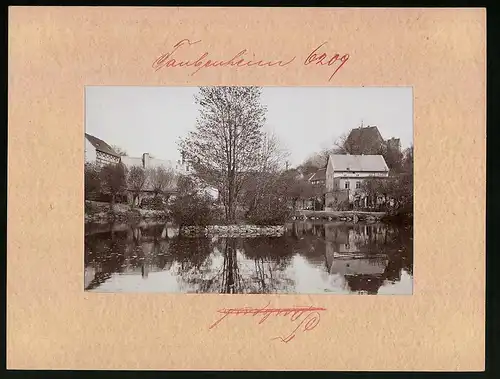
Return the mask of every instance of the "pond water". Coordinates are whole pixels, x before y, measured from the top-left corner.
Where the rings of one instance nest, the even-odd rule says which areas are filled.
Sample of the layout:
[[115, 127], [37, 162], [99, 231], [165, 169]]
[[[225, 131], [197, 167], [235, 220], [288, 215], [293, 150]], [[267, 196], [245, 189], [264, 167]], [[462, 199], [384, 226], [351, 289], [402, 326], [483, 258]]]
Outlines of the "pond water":
[[180, 237], [176, 226], [165, 224], [112, 225], [87, 224], [85, 228], [85, 290], [100, 292], [145, 292], [258, 294], [262, 293], [319, 294], [412, 294], [413, 282], [413, 232], [411, 227], [398, 227], [381, 224], [356, 224], [297, 222], [286, 225], [285, 235], [280, 237], [234, 238]]

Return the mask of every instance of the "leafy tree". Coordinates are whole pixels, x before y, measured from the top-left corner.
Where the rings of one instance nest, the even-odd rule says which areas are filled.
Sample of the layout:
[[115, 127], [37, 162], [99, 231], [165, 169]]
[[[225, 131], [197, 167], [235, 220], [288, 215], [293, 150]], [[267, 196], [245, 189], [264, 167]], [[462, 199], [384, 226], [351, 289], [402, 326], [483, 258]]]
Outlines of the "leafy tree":
[[179, 227], [181, 229], [185, 226], [205, 226], [210, 224], [213, 218], [212, 201], [210, 197], [204, 193], [198, 191], [194, 182], [189, 177], [181, 176], [178, 181], [178, 192], [169, 209], [170, 216]]
[[268, 174], [266, 180], [266, 190], [253, 197], [253, 202], [248, 208], [246, 216], [247, 220], [256, 224], [266, 224], [270, 225], [277, 224], [281, 224], [286, 221], [290, 215], [289, 200], [293, 199], [293, 196], [297, 196], [295, 192], [296, 190], [295, 186], [296, 177], [288, 171], [286, 172]]
[[234, 221], [239, 196], [247, 177], [258, 170], [262, 162], [262, 157], [265, 153], [263, 126], [265, 121], [266, 107], [261, 104], [261, 89], [257, 87], [201, 87], [194, 101], [201, 107], [195, 130], [184, 139], [180, 141], [179, 146], [194, 169], [196, 176], [202, 181], [218, 189], [220, 198], [224, 206], [226, 220]]
[[118, 163], [120, 164], [110, 164], [103, 167], [100, 172], [100, 178], [102, 185], [103, 192], [111, 196], [110, 210], [112, 210], [115, 203], [116, 195], [123, 193], [126, 189], [126, 170], [124, 164]]
[[166, 192], [167, 190], [172, 189], [175, 183], [175, 174], [172, 168], [166, 168], [159, 166], [148, 171], [147, 175], [154, 193], [155, 197]]
[[132, 208], [135, 204], [135, 200], [139, 197], [141, 192], [145, 187], [147, 179], [147, 173], [142, 167], [138, 166], [134, 166], [130, 168], [127, 178], [128, 189], [133, 193]]
[[307, 200], [314, 196], [316, 191], [313, 185], [304, 177], [298, 175], [292, 171], [288, 171], [284, 175], [288, 183], [288, 190], [287, 197], [292, 201], [293, 209], [295, 210], [297, 206], [297, 202], [300, 200]]
[[93, 196], [99, 193], [101, 189], [101, 183], [99, 175], [99, 168], [95, 163], [85, 162], [84, 175], [85, 173], [84, 181], [84, 185], [85, 199], [88, 199]]
[[407, 173], [413, 173], [413, 145], [410, 146], [410, 147], [406, 149], [403, 153], [402, 166], [404, 172]]

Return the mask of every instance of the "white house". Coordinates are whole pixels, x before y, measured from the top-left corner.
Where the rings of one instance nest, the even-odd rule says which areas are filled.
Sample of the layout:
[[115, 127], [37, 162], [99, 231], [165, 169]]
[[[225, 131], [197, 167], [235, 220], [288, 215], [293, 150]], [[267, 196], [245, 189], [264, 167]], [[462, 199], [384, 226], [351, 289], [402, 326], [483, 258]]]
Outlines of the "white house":
[[114, 151], [106, 142], [94, 136], [85, 133], [85, 162], [96, 163], [101, 166], [109, 164], [116, 164], [120, 162], [120, 158], [119, 154]]
[[351, 202], [359, 195], [362, 196], [361, 185], [363, 181], [378, 178], [376, 179], [389, 177], [389, 169], [382, 155], [348, 155], [334, 154], [329, 156], [326, 172], [326, 180], [325, 184], [327, 193], [342, 192], [346, 194], [346, 198]]

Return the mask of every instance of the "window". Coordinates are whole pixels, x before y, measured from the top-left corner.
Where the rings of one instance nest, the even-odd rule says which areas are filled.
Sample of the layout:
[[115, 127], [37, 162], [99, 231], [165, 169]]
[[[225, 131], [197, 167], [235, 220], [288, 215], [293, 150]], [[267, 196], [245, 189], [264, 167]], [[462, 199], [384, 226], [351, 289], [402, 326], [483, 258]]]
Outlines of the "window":
[[344, 183], [345, 189], [349, 189], [350, 187], [350, 182], [349, 181], [345, 181], [345, 185]]
[[360, 181], [356, 181], [356, 189], [359, 189], [361, 186], [361, 182]]

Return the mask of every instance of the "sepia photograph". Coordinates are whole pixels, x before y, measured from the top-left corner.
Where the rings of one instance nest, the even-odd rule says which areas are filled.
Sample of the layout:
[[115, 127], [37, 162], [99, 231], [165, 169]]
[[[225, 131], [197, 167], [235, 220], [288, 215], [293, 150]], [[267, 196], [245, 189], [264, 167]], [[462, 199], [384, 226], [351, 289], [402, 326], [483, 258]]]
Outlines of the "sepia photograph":
[[84, 289], [93, 292], [162, 292], [167, 293], [413, 295], [413, 91], [411, 87], [200, 87], [86, 86], [85, 91], [85, 129], [84, 206], [85, 212]]

